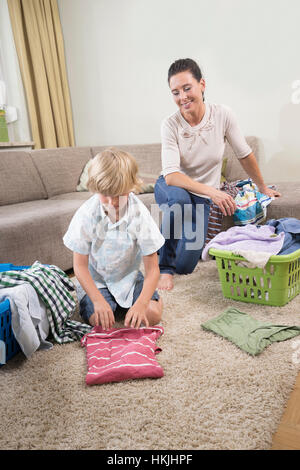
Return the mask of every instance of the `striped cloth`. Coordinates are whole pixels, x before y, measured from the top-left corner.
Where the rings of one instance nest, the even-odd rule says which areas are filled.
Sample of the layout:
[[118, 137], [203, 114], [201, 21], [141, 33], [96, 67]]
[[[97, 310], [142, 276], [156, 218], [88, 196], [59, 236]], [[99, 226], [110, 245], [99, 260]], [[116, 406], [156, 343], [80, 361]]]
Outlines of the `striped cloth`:
[[[222, 228], [222, 220], [223, 216], [221, 211], [219, 207], [215, 204], [211, 202], [208, 222], [208, 226], [206, 238], [204, 245], [205, 247], [208, 242], [214, 238], [217, 234], [221, 232]], [[235, 181], [230, 183], [226, 181], [221, 184], [220, 190], [225, 192], [230, 195], [235, 199], [239, 191], [236, 185], [240, 180]]]
[[37, 261], [30, 268], [22, 271], [7, 271], [0, 273], [0, 287], [13, 287], [28, 282], [35, 290], [46, 306], [47, 317], [49, 321], [51, 333], [55, 342], [62, 344], [82, 339], [83, 335], [91, 331], [91, 326], [75, 321], [69, 320], [69, 318], [74, 312], [76, 305], [75, 299], [70, 292], [76, 290], [73, 282], [68, 278], [67, 274], [55, 265], [46, 266]]
[[233, 216], [233, 220], [235, 225], [244, 226], [248, 224], [259, 224], [257, 223], [262, 222], [266, 219], [267, 211], [267, 207], [271, 202], [275, 198], [270, 197], [265, 194], [259, 192], [256, 184], [252, 182], [250, 177], [249, 179], [240, 181], [237, 185], [239, 191], [235, 199], [236, 204], [237, 208]]
[[82, 346], [86, 347], [87, 363], [88, 371], [86, 377], [86, 384], [89, 385], [123, 381], [128, 379], [145, 378], [149, 377], [154, 378], [162, 377], [164, 374], [163, 370], [154, 356], [162, 350], [156, 346], [156, 341], [164, 331], [161, 326], [135, 329], [131, 328], [125, 328], [104, 330], [99, 326], [95, 326], [92, 331], [84, 336], [81, 341]]

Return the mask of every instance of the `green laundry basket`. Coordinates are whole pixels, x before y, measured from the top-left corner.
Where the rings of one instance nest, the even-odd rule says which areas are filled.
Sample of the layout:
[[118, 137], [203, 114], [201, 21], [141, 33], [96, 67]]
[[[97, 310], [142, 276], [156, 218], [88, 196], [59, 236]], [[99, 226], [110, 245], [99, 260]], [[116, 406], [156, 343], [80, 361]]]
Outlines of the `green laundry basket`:
[[268, 262], [264, 268], [250, 268], [241, 265], [241, 262], [248, 262], [245, 258], [228, 251], [211, 248], [209, 254], [215, 257], [222, 286], [222, 292], [225, 297], [240, 301], [273, 306], [283, 306], [295, 297], [300, 291], [300, 249], [288, 255], [274, 255], [270, 257]]

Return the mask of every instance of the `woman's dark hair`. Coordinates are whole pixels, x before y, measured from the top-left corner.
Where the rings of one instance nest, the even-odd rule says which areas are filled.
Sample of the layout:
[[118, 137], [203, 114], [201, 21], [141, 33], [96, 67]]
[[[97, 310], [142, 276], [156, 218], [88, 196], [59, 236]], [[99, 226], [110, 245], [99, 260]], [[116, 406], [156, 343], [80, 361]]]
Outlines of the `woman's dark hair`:
[[[199, 66], [198, 65], [195, 61], [189, 58], [185, 58], [187, 59], [179, 59], [172, 63], [168, 71], [168, 83], [170, 83], [170, 79], [172, 76], [177, 74], [181, 72], [189, 71], [195, 79], [196, 79], [199, 83], [202, 77], [202, 73]], [[204, 93], [202, 93], [203, 99], [204, 102], [205, 100]]]
[[172, 63], [168, 71], [168, 83], [170, 82], [170, 78], [174, 75], [185, 71], [190, 71], [194, 78], [199, 82], [202, 78], [202, 74], [200, 69], [197, 63], [193, 60], [189, 58], [185, 58], [187, 59], [179, 59]]

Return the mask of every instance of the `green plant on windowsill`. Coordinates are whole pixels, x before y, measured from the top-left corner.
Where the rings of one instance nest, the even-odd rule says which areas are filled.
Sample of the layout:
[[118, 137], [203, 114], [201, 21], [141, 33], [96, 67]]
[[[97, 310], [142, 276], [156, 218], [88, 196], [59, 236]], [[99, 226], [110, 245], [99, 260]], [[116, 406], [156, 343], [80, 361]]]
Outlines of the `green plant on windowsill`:
[[2, 108], [0, 108], [0, 142], [8, 142], [9, 140], [7, 127], [5, 114], [5, 110]]

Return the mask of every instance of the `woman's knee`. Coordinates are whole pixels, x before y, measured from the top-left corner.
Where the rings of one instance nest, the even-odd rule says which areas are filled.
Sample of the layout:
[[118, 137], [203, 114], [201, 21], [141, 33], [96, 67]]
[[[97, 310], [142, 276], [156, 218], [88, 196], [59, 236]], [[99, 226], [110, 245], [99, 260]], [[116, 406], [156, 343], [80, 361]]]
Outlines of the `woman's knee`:
[[160, 180], [162, 181], [157, 182], [155, 188], [155, 198], [157, 203], [161, 205], [162, 204], [168, 204], [169, 207], [173, 206], [175, 203], [182, 207], [187, 204], [191, 204], [191, 197], [189, 192], [183, 188], [166, 184], [165, 180]]
[[176, 266], [176, 271], [175, 269], [176, 274], [191, 274], [194, 270], [200, 259], [201, 255], [201, 251], [197, 250], [192, 251], [189, 253], [185, 249], [183, 253], [177, 253]]
[[174, 204], [177, 204], [183, 208], [185, 204], [186, 205], [191, 204], [191, 198], [189, 192], [183, 188], [175, 187], [171, 187], [174, 188], [170, 191], [168, 199], [168, 204], [171, 208]]
[[195, 267], [194, 265], [192, 266], [189, 264], [182, 264], [178, 265], [177, 263], [176, 267], [176, 271], [175, 269], [176, 274], [180, 274], [181, 275], [186, 274], [190, 274], [194, 271]]

